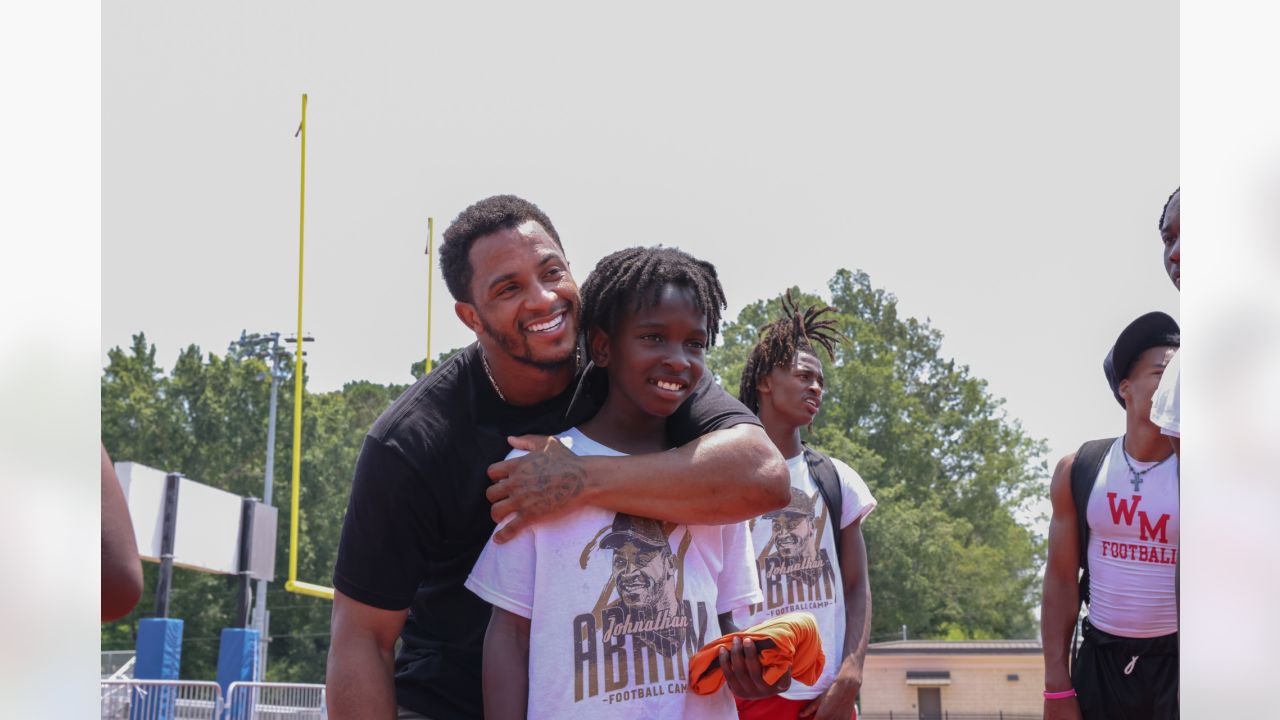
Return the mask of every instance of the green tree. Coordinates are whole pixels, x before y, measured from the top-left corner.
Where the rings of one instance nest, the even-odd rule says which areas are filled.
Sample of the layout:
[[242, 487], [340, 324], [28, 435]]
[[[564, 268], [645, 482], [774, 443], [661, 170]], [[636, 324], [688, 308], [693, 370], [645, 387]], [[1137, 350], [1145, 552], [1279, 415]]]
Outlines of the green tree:
[[[855, 467], [867, 481], [880, 504], [865, 525], [874, 602], [873, 637], [895, 636], [904, 623], [915, 637], [1029, 637], [1035, 630], [1032, 608], [1039, 602], [1036, 571], [1043, 560], [1043, 540], [1014, 519], [1025, 502], [1046, 492], [1045, 442], [1031, 439], [988, 391], [987, 383], [941, 353], [942, 334], [925, 322], [898, 316], [896, 297], [873, 286], [865, 273], [839, 270], [828, 284], [840, 329], [848, 338], [832, 363], [824, 357], [826, 386], [822, 411], [806, 440]], [[752, 303], [723, 329], [723, 344], [712, 351], [710, 362], [723, 386], [736, 396], [746, 356], [757, 340], [757, 331], [780, 313], [780, 296]], [[802, 295], [803, 303], [824, 303], [819, 297]]]
[[[128, 351], [111, 349], [102, 380], [102, 436], [113, 459], [132, 461], [167, 471], [177, 471], [197, 481], [243, 496], [260, 496], [263, 489], [270, 381], [264, 362], [232, 350], [227, 356], [203, 355], [195, 345], [182, 350], [169, 374], [156, 363], [155, 348], [139, 333]], [[376, 418], [406, 386], [353, 382], [336, 392], [304, 395], [299, 534], [299, 580], [329, 585], [355, 460], [366, 432]], [[282, 590], [287, 575], [294, 384], [291, 377], [280, 383], [272, 502], [279, 510], [275, 583], [269, 588], [268, 607], [271, 614], [268, 680], [320, 681], [328, 645], [330, 602]], [[170, 615], [184, 619], [183, 678], [209, 679], [215, 675], [220, 631], [235, 621], [235, 579], [176, 568], [173, 579]], [[102, 649], [131, 649], [136, 642], [137, 619], [153, 615], [157, 565], [144, 563], [145, 597], [131, 616], [102, 627]]]
[[[458, 347], [438, 354], [433, 361], [433, 369], [439, 366], [447, 360], [465, 349], [465, 347]], [[422, 378], [425, 374], [425, 359], [412, 363], [410, 370], [412, 377], [416, 380]]]

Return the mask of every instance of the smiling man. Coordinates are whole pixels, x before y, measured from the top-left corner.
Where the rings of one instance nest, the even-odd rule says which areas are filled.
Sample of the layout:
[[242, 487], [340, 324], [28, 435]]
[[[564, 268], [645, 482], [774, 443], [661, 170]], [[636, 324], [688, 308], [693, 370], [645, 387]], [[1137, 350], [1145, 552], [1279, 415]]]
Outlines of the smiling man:
[[[596, 412], [607, 390], [597, 372], [587, 372], [579, 337], [580, 297], [559, 237], [550, 219], [534, 204], [510, 195], [486, 198], [463, 211], [444, 234], [439, 261], [459, 319], [474, 331], [478, 340], [413, 385], [373, 424], [358, 459], [334, 575], [335, 596], [327, 677], [329, 717], [482, 718], [481, 652], [491, 607], [462, 585], [499, 520], [515, 515], [493, 538], [506, 542], [527, 527], [590, 506], [678, 523], [733, 523], [780, 506], [787, 501], [787, 472], [782, 459], [753, 415], [705, 376], [694, 388], [681, 388], [681, 402], [664, 426], [675, 450], [624, 456], [577, 456], [549, 436], [583, 423]], [[503, 461], [513, 446], [530, 453]]]

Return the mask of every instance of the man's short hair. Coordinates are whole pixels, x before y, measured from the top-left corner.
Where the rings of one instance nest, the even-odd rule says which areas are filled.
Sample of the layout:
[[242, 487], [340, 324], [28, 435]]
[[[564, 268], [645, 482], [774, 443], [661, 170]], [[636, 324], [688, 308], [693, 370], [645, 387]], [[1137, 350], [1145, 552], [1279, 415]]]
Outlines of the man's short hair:
[[559, 236], [552, 223], [545, 213], [533, 203], [513, 195], [496, 195], [479, 201], [462, 211], [445, 231], [439, 252], [441, 272], [451, 295], [457, 302], [472, 302], [470, 285], [473, 275], [469, 254], [474, 242], [479, 238], [501, 230], [514, 228], [530, 220], [536, 221], [556, 243], [563, 250]]

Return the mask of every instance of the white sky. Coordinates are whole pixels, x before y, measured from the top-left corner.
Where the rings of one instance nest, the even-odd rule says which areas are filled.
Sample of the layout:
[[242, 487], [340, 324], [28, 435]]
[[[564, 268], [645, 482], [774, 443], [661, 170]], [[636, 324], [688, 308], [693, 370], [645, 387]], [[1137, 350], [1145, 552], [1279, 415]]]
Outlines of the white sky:
[[[512, 191], [540, 204], [557, 225], [579, 282], [609, 250], [637, 244], [672, 244], [718, 264], [734, 318], [743, 305], [795, 285], [821, 292], [837, 267], [865, 269], [875, 284], [898, 295], [901, 315], [927, 318], [945, 334], [944, 352], [972, 368], [1034, 437], [1049, 439], [1051, 462], [1087, 439], [1123, 432], [1123, 416], [1101, 376], [1101, 358], [1128, 320], [1156, 308], [1178, 316], [1178, 295], [1162, 270], [1156, 219], [1178, 176], [1178, 27], [1176, 11], [1163, 2], [1036, 4], [1008, 0], [982, 3], [917, 2], [855, 8], [835, 3], [798, 8], [765, 4], [609, 6], [583, 2], [548, 7], [410, 4], [132, 2], [103, 5], [102, 178], [102, 355], [144, 330], [167, 368], [188, 342], [221, 354], [241, 330], [291, 332], [296, 325], [300, 94], [309, 92], [304, 327], [318, 339], [308, 347], [312, 390], [331, 390], [353, 379], [408, 383], [410, 364], [424, 355], [427, 292], [426, 217], [435, 216], [437, 237], [462, 207], [487, 195]], [[433, 353], [469, 342], [437, 270]]]

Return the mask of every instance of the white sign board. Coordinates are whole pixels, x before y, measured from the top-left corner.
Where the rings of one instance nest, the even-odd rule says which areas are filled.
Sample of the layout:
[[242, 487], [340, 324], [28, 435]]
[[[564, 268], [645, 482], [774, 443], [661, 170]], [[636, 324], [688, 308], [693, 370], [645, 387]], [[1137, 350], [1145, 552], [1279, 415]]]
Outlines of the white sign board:
[[[243, 500], [237, 495], [182, 477], [179, 484], [174, 543], [174, 565], [212, 573], [233, 574], [239, 571], [239, 540]], [[139, 553], [143, 559], [160, 562], [166, 473], [136, 463], [117, 462], [114, 467], [127, 499]], [[264, 508], [255, 511], [255, 546], [264, 544], [263, 535], [268, 533], [270, 549], [254, 565], [254, 576], [270, 579], [274, 572], [275, 508]]]

